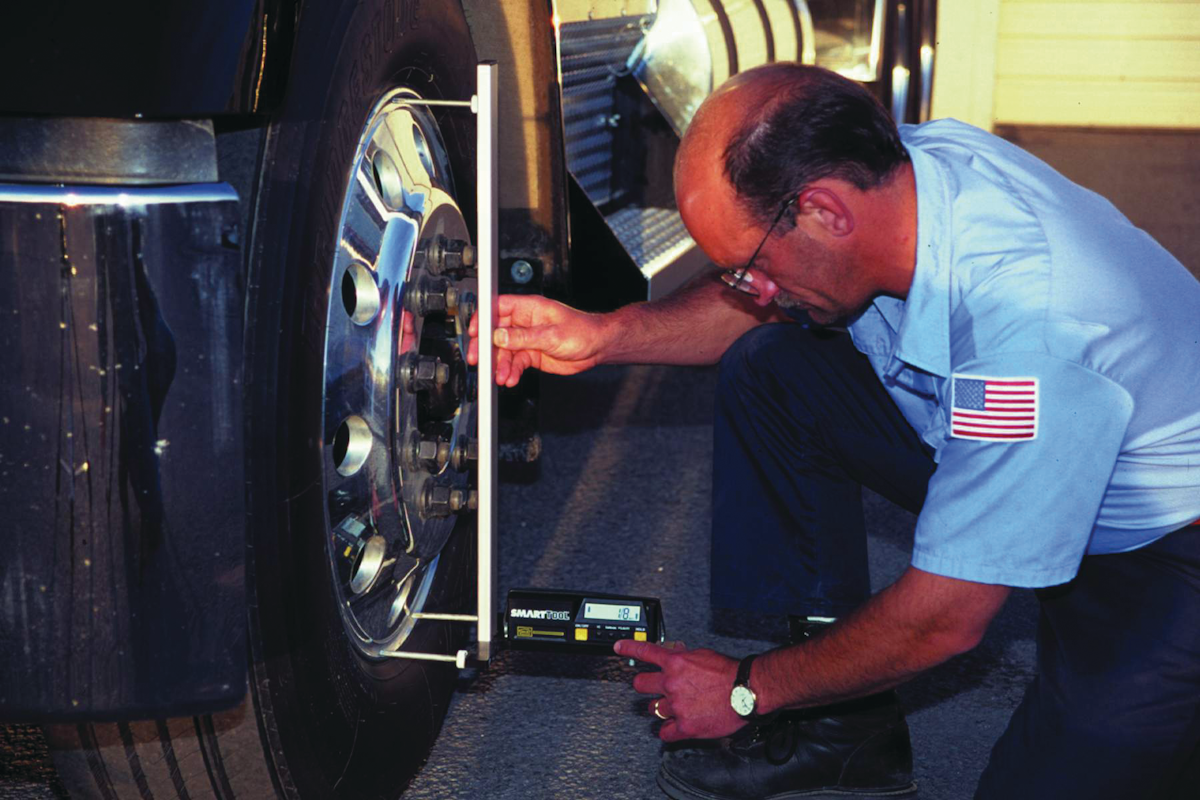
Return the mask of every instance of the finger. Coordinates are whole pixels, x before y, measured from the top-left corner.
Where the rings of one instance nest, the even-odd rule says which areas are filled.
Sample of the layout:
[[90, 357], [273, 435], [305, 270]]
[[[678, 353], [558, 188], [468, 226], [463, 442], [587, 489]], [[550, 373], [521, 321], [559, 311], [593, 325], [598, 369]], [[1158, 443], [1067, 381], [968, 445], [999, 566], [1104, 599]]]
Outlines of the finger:
[[665, 688], [665, 680], [664, 673], [660, 671], [647, 672], [640, 673], [634, 677], [632, 684], [634, 690], [641, 694], [653, 694], [662, 695], [666, 693]]
[[512, 367], [512, 353], [504, 350], [496, 350], [496, 365], [494, 374], [497, 385], [504, 386], [509, 377]]
[[668, 658], [676, 652], [649, 642], [641, 642], [627, 639], [617, 641], [614, 645], [614, 650], [617, 654], [656, 665], [660, 667], [664, 666]]
[[521, 376], [525, 370], [533, 366], [533, 359], [531, 355], [528, 351], [520, 351], [512, 354], [512, 367], [506, 381], [505, 385], [511, 388], [519, 383]]
[[669, 649], [680, 650], [686, 650], [687, 648], [684, 642], [680, 641], [664, 642], [663, 646]]
[[498, 315], [502, 317], [511, 315], [521, 302], [528, 299], [527, 296], [501, 294], [497, 300], [497, 305]]
[[478, 362], [478, 338], [473, 335], [469, 340], [466, 358], [468, 365], [476, 366]]
[[467, 329], [468, 336], [474, 339], [478, 337], [478, 313], [474, 313], [471, 317], [468, 324], [468, 331]]
[[659, 731], [659, 738], [665, 742], [671, 742], [678, 741], [689, 738], [680, 733], [678, 720], [672, 717], [663, 723]]
[[528, 349], [537, 350], [544, 350], [554, 344], [555, 326], [549, 325], [529, 328], [510, 327], [498, 328], [494, 334], [494, 341], [497, 346], [505, 349], [516, 350]]

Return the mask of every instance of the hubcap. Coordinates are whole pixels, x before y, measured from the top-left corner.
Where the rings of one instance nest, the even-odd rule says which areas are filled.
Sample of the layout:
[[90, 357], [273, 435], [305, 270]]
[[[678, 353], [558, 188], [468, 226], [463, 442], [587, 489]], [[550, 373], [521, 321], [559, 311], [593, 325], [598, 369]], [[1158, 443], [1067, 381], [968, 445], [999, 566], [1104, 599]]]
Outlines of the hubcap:
[[459, 513], [474, 507], [473, 474], [476, 373], [465, 366], [466, 326], [475, 307], [476, 286], [473, 254], [466, 225], [455, 200], [451, 169], [436, 123], [425, 108], [408, 103], [418, 96], [406, 89], [385, 95], [371, 113], [360, 137], [341, 211], [333, 257], [324, 349], [323, 442], [326, 543], [341, 618], [350, 639], [364, 655], [377, 657], [400, 646], [416, 624], [410, 614], [423, 609], [441, 554]]

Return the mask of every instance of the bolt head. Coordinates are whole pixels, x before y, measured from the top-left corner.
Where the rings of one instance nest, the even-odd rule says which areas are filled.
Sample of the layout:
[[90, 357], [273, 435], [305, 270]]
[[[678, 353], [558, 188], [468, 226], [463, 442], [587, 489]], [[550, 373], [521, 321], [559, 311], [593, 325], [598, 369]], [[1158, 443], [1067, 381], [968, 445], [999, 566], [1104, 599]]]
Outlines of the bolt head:
[[451, 491], [449, 487], [435, 484], [428, 486], [424, 494], [423, 516], [430, 517], [445, 517], [451, 512]]
[[437, 440], [423, 440], [418, 444], [417, 458], [421, 461], [434, 461], [438, 458], [439, 446]]
[[419, 382], [430, 382], [435, 380], [438, 370], [439, 363], [434, 359], [427, 358], [420, 358], [417, 363], [414, 373], [414, 379]]
[[511, 266], [510, 272], [514, 281], [520, 284], [527, 284], [534, 278], [534, 269], [531, 263], [522, 259], [514, 262]]

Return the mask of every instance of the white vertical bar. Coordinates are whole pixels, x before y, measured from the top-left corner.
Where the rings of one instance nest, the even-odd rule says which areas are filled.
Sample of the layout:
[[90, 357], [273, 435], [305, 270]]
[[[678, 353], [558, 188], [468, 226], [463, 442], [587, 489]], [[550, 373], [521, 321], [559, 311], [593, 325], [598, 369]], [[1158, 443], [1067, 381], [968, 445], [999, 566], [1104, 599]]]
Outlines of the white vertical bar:
[[496, 469], [498, 458], [497, 389], [495, 381], [495, 357], [492, 338], [496, 320], [499, 266], [498, 219], [498, 79], [496, 62], [488, 60], [477, 65], [477, 264], [479, 297], [478, 410], [479, 418], [478, 445], [478, 588], [478, 658], [485, 661], [490, 659], [496, 619], [495, 611], [497, 478]]

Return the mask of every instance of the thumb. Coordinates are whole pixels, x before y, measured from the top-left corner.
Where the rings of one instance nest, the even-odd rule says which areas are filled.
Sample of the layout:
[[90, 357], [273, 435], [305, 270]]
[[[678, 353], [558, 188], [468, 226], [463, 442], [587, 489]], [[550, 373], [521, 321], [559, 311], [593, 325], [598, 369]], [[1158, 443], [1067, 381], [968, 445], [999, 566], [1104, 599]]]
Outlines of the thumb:
[[510, 350], [543, 350], [552, 345], [554, 340], [553, 333], [554, 326], [542, 326], [531, 328], [499, 328], [494, 331], [493, 342], [498, 347]]

